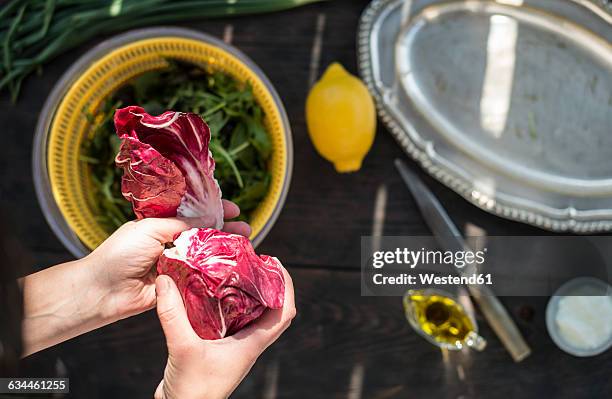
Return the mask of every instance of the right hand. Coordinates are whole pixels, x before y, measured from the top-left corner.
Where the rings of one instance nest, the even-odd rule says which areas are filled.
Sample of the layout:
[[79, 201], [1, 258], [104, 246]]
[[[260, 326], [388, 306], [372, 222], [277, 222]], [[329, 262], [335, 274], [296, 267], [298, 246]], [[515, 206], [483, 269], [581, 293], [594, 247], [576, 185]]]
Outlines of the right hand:
[[285, 284], [285, 296], [283, 309], [267, 309], [261, 317], [245, 328], [233, 335], [219, 340], [203, 340], [195, 333], [188, 319], [182, 298], [174, 282], [169, 276], [159, 275], [156, 280], [157, 311], [166, 339], [169, 355], [163, 378], [154, 395], [154, 399], [203, 399], [217, 399], [226, 398], [232, 393], [249, 371], [261, 353], [279, 337], [289, 326], [296, 313], [292, 280], [287, 271], [283, 269]]
[[[125, 223], [83, 260], [88, 267], [91, 283], [88, 289], [97, 292], [95, 298], [103, 298], [100, 302], [100, 311], [107, 323], [141, 313], [154, 307], [156, 302], [155, 288], [156, 264], [165, 247], [165, 243], [172, 242], [176, 234], [195, 227], [211, 227], [211, 222], [201, 218], [180, 218], [149, 218]], [[226, 221], [222, 229], [226, 232], [249, 236], [251, 230], [249, 225], [240, 221]], [[237, 217], [240, 213], [238, 206], [230, 201], [223, 200], [224, 215], [228, 219]]]

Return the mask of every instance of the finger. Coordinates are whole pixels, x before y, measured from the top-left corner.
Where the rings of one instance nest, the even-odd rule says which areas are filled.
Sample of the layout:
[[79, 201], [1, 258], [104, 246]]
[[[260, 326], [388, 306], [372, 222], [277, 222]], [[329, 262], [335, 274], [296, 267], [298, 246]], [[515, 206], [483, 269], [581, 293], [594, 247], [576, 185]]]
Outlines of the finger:
[[169, 277], [165, 275], [159, 275], [156, 280], [157, 309], [157, 313], [165, 335], [169, 352], [172, 353], [199, 338], [190, 325], [182, 298], [173, 280]]
[[296, 313], [293, 282], [289, 274], [284, 267], [282, 269], [285, 282], [284, 302], [282, 309], [269, 309], [258, 319], [252, 324], [246, 328], [227, 338], [239, 345], [245, 345], [247, 350], [255, 350], [261, 353], [279, 337], [289, 326]]
[[223, 229], [224, 232], [241, 235], [247, 237], [249, 237], [251, 233], [251, 228], [249, 224], [245, 222], [241, 221], [237, 221], [233, 222], [225, 222]]
[[228, 200], [223, 199], [222, 202], [223, 203], [224, 217], [226, 219], [232, 219], [240, 215], [240, 210], [238, 206], [234, 203]]
[[161, 380], [161, 381], [158, 385], [156, 390], [154, 394], [154, 399], [163, 399], [164, 395], [163, 394], [164, 380]]
[[176, 235], [192, 228], [210, 226], [212, 223], [204, 218], [187, 218], [176, 217], [172, 218], [147, 218], [140, 220], [135, 223], [136, 228], [151, 236], [162, 243], [172, 242]]

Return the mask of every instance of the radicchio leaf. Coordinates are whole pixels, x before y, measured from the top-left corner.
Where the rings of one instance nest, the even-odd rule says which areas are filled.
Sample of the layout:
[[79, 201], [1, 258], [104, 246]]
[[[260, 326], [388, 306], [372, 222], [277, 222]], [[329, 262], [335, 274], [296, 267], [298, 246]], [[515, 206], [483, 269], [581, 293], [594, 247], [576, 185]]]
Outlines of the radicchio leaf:
[[155, 217], [167, 217], [176, 216], [176, 211], [180, 204], [186, 189], [185, 179], [178, 168], [169, 160], [165, 158], [149, 145], [143, 143], [132, 137], [125, 137], [116, 159], [116, 164], [124, 169], [124, 174], [122, 178], [122, 194], [132, 203], [134, 212], [138, 218]]
[[174, 241], [174, 247], [165, 250], [159, 259], [157, 266], [158, 273], [170, 276], [175, 282], [183, 298], [190, 322], [196, 333], [203, 339], [218, 339], [234, 334], [246, 325], [260, 316], [266, 308], [281, 308], [284, 301], [284, 280], [280, 262], [276, 258], [264, 255], [256, 255], [250, 241], [245, 237], [212, 229], [200, 229], [194, 228], [180, 234]]
[[114, 119], [117, 135], [123, 140], [116, 162], [117, 166], [123, 168], [122, 193], [132, 204], [137, 218], [178, 216], [203, 218], [216, 228], [221, 228], [223, 224], [223, 211], [220, 188], [214, 176], [215, 163], [209, 149], [210, 129], [198, 114], [168, 111], [158, 116], [148, 115], [142, 107], [130, 106], [116, 111]]

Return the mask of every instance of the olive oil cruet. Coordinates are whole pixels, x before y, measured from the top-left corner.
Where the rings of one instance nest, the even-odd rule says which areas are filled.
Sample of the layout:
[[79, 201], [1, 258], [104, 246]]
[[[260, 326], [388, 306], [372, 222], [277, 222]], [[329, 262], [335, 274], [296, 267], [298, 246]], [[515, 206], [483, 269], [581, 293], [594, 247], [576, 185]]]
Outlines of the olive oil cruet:
[[404, 296], [403, 301], [405, 316], [414, 330], [430, 342], [439, 347], [451, 350], [460, 350], [467, 347], [480, 351], [486, 347], [486, 341], [478, 333], [478, 327], [473, 317], [460, 302], [459, 297], [438, 289], [422, 289], [408, 290]]

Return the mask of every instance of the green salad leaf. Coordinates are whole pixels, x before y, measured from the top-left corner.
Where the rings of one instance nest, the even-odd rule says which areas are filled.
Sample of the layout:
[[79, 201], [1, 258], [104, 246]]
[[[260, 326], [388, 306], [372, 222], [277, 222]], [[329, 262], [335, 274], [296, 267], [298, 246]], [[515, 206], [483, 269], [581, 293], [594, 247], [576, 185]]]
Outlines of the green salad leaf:
[[215, 176], [219, 182], [224, 197], [237, 203], [242, 212], [240, 219], [248, 221], [250, 212], [256, 207], [268, 191], [271, 177], [268, 171], [267, 164], [272, 152], [272, 143], [264, 125], [264, 112], [256, 101], [251, 86], [237, 81], [227, 74], [175, 60], [169, 60], [170, 64], [168, 68], [145, 73], [122, 87], [104, 101], [94, 114], [85, 112], [92, 129], [91, 134], [84, 142], [80, 159], [89, 166], [95, 191], [97, 219], [112, 231], [128, 220], [135, 218], [130, 203], [121, 196], [121, 170], [114, 166], [114, 159], [121, 143], [115, 133], [113, 118], [115, 109], [128, 105], [141, 105], [148, 113], [156, 115], [168, 110], [199, 113], [211, 129], [211, 150], [216, 163]]

